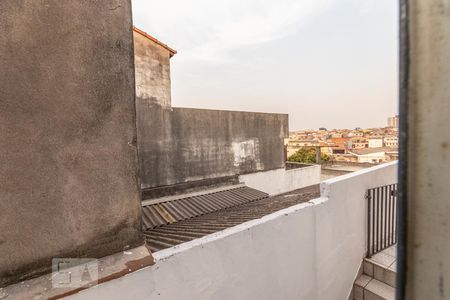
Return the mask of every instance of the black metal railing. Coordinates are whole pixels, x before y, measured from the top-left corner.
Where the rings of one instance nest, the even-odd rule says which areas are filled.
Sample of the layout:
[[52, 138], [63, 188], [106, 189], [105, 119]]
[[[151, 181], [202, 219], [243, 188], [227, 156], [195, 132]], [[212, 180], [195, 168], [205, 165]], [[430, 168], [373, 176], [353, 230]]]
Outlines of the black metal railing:
[[397, 184], [391, 184], [378, 187], [367, 190], [366, 198], [368, 199], [367, 212], [367, 258], [393, 245], [397, 242]]

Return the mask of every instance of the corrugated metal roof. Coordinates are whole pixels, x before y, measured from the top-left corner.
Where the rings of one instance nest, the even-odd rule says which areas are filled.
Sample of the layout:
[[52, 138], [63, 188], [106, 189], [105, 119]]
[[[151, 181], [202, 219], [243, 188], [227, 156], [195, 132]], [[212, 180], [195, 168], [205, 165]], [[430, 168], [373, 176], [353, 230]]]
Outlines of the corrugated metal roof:
[[268, 197], [268, 194], [245, 186], [239, 186], [229, 189], [205, 194], [179, 198], [166, 201], [158, 201], [158, 203], [144, 205], [142, 210], [144, 230], [158, 227], [164, 225], [173, 223], [209, 213], [230, 207], [254, 201]]
[[[302, 202], [305, 202], [320, 196], [319, 185], [312, 186], [292, 191], [288, 193], [276, 196], [268, 197], [226, 208], [192, 218], [150, 229], [144, 231], [148, 246], [154, 252], [180, 244], [227, 228], [232, 227], [250, 220], [257, 219], [274, 212]], [[215, 195], [216, 198], [220, 198], [224, 195], [220, 192]], [[255, 190], [251, 189], [254, 194]]]

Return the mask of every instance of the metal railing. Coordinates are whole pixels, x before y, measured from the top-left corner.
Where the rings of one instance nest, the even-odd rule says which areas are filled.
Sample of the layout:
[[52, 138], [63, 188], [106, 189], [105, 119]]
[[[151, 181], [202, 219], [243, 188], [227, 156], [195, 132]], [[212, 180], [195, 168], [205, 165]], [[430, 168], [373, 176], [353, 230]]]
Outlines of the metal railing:
[[397, 242], [397, 184], [391, 184], [378, 187], [367, 190], [366, 197], [368, 201], [367, 210], [367, 258], [393, 245]]

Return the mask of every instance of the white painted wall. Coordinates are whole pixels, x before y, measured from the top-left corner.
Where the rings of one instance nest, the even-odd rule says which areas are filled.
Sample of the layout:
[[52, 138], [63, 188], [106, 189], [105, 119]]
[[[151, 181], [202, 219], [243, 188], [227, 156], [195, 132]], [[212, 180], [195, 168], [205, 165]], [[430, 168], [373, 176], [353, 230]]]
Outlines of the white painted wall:
[[386, 156], [386, 152], [384, 151], [382, 152], [378, 152], [365, 154], [361, 155], [357, 155], [357, 161], [360, 163], [374, 163], [378, 162], [383, 161], [386, 159], [385, 154]]
[[379, 137], [381, 138], [372, 138], [368, 140], [368, 147], [371, 148], [376, 148], [383, 147], [383, 138]]
[[397, 163], [396, 161], [330, 179], [321, 183], [321, 196], [327, 200], [316, 206], [316, 253], [317, 279], [321, 286], [317, 299], [347, 299], [359, 267], [365, 254], [366, 242], [366, 222], [367, 202], [364, 196], [367, 189], [397, 182]]
[[320, 165], [311, 165], [311, 166], [300, 168], [287, 170], [283, 168], [262, 172], [247, 174], [239, 176], [239, 181], [252, 188], [263, 191], [271, 195], [275, 195], [291, 191], [293, 190], [320, 183], [321, 168]]
[[396, 182], [397, 166], [396, 162], [378, 166], [328, 180], [321, 184], [322, 197], [275, 213], [178, 246], [155, 253], [156, 264], [152, 266], [91, 288], [69, 297], [71, 299], [215, 299], [258, 300], [271, 299], [342, 300], [347, 299], [365, 252], [365, 243], [366, 209], [364, 195], [368, 188]]

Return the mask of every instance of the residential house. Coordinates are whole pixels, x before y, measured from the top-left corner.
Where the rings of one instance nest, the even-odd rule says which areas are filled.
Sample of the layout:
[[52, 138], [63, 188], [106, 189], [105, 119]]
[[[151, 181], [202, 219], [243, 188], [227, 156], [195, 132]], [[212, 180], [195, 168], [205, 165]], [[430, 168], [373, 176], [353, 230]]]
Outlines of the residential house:
[[368, 147], [371, 148], [380, 148], [384, 146], [383, 143], [383, 137], [379, 136], [374, 136], [376, 137], [369, 137], [368, 140]]
[[349, 150], [349, 153], [355, 156], [357, 162], [362, 163], [379, 163], [391, 160], [394, 157], [398, 157], [398, 150], [392, 148], [384, 147], [376, 148], [355, 149]]
[[348, 133], [348, 137], [363, 137], [364, 135], [364, 133], [362, 131], [358, 130], [354, 130]]
[[388, 127], [392, 127], [397, 128], [399, 127], [399, 116], [397, 115], [393, 117], [389, 117], [387, 123], [388, 123]]
[[349, 141], [348, 145], [348, 149], [361, 149], [368, 148], [368, 140], [365, 138], [355, 137], [357, 138], [351, 138]]
[[335, 146], [332, 149], [333, 154], [345, 154], [347, 153], [349, 138], [345, 138], [341, 137], [343, 138], [332, 138], [327, 141]]
[[304, 147], [312, 147], [319, 146], [319, 141], [315, 140], [289, 140], [287, 147], [287, 157], [289, 157], [295, 153], [299, 150]]
[[398, 148], [398, 136], [396, 135], [392, 135], [390, 136], [385, 136], [384, 139], [384, 143], [386, 147], [397, 148]]

